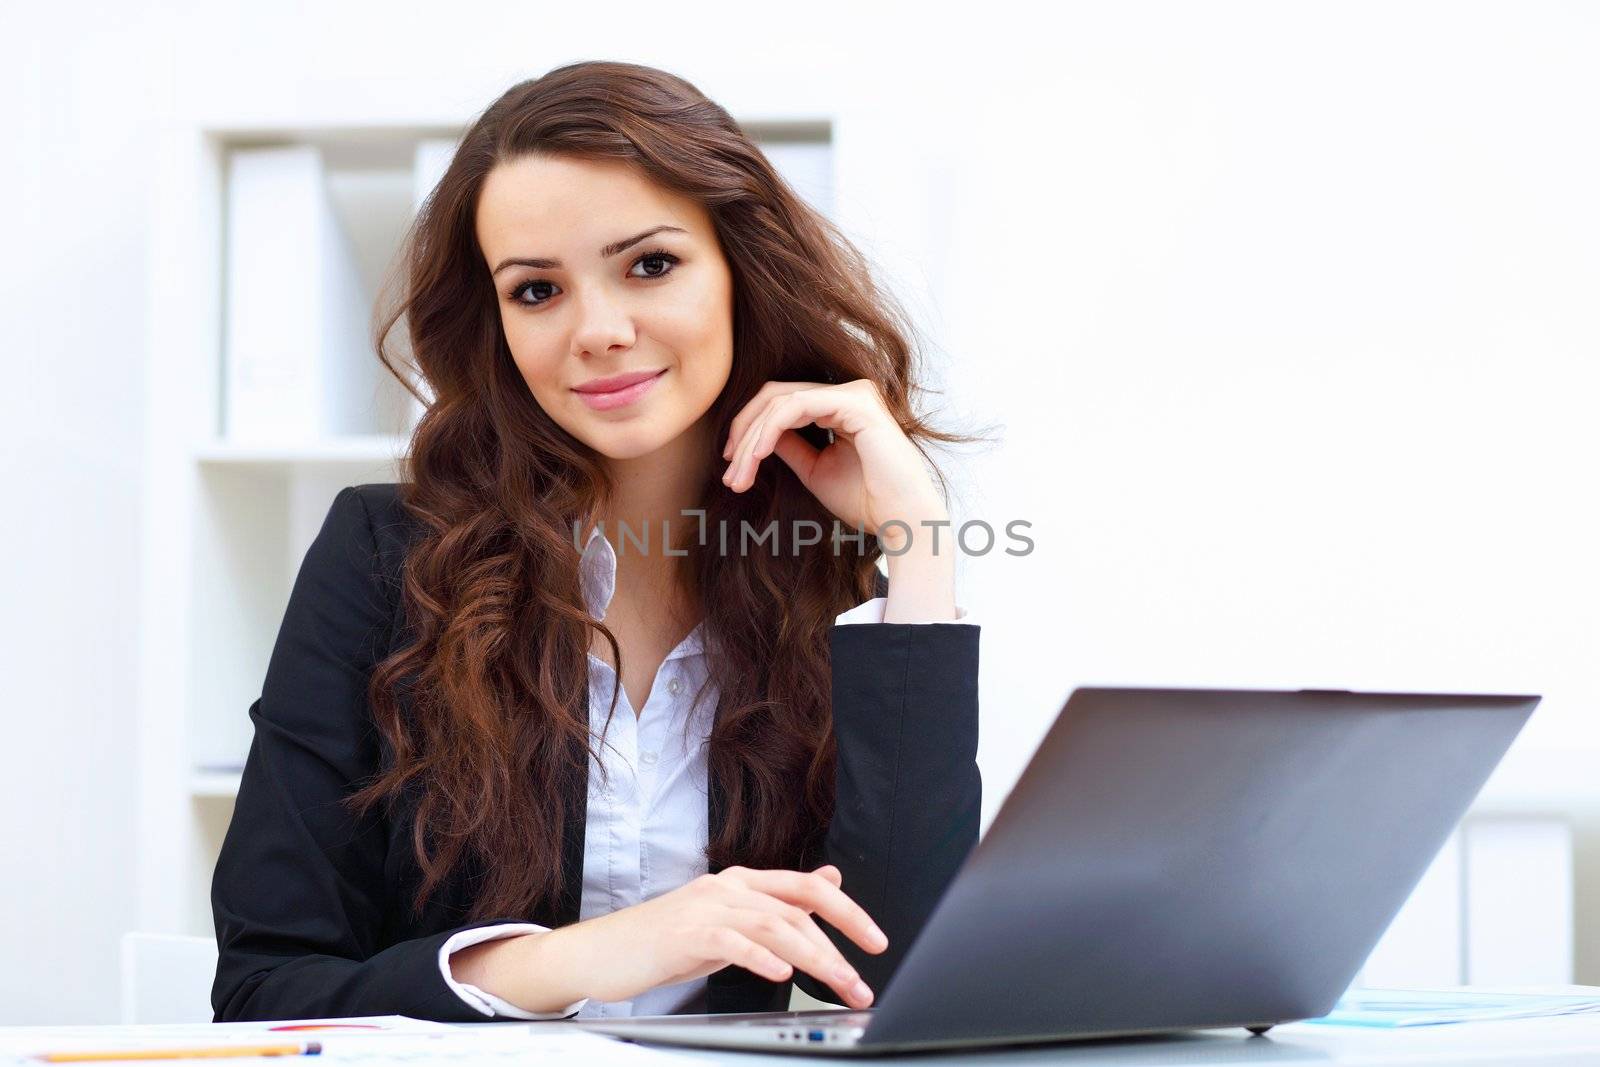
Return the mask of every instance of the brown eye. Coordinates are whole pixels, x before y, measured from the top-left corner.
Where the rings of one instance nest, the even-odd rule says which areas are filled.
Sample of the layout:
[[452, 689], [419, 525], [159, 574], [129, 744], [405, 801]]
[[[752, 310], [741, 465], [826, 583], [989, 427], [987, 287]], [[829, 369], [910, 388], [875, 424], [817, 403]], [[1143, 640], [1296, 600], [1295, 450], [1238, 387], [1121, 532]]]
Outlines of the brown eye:
[[521, 294], [536, 287], [553, 288], [550, 282], [539, 280], [534, 280], [522, 283], [513, 289], [509, 296], [513, 302], [525, 304], [527, 306], [538, 306], [549, 298], [534, 300], [520, 300]]
[[[679, 262], [679, 258], [663, 250], [656, 250], [644, 254], [634, 262], [634, 266], [653, 261], [663, 264], [663, 269], [648, 273], [642, 276], [651, 278], [662, 277], [671, 272], [674, 266]], [[637, 278], [641, 275], [633, 275]]]

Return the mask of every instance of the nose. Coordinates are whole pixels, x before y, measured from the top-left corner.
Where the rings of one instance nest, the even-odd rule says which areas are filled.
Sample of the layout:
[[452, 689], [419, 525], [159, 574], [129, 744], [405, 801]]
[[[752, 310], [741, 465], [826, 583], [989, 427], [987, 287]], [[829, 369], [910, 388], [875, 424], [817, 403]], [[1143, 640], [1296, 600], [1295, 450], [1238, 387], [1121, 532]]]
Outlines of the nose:
[[624, 301], [615, 298], [598, 287], [588, 287], [587, 291], [576, 300], [578, 316], [572, 342], [574, 354], [582, 360], [629, 349], [635, 341], [635, 329]]

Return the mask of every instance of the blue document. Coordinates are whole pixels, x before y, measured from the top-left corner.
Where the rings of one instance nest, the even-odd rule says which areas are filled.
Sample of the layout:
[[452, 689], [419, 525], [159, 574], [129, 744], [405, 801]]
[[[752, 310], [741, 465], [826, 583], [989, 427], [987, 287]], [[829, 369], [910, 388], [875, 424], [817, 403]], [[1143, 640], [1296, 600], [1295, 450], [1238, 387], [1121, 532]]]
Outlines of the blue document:
[[1589, 996], [1477, 992], [1469, 990], [1410, 990], [1360, 989], [1347, 991], [1329, 1015], [1308, 1022], [1331, 1025], [1376, 1027], [1398, 1027], [1542, 1017], [1600, 1011], [1600, 998]]

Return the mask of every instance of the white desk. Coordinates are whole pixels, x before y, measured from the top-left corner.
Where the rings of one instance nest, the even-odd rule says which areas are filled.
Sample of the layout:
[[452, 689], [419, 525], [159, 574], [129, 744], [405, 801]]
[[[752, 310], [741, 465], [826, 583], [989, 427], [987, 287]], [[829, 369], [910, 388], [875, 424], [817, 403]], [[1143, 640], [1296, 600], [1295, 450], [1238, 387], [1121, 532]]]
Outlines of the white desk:
[[[654, 1046], [649, 1048], [722, 1064], [769, 1064], [774, 1066], [824, 1063], [921, 1067], [934, 1064], [991, 1065], [1071, 1064], [1086, 1067], [1143, 1065], [1310, 1064], [1415, 1067], [1462, 1064], [1513, 1067], [1595, 1067], [1600, 1064], [1600, 1013], [1588, 1015], [1392, 1029], [1329, 1026], [1302, 1022], [1277, 1027], [1263, 1037], [1252, 1037], [1242, 1030], [1199, 1031], [1173, 1036], [1005, 1047], [958, 1052], [879, 1057], [827, 1057], [785, 1053], [767, 1054]], [[583, 1026], [566, 1022], [459, 1024], [472, 1030], [584, 1030]], [[49, 1027], [76, 1038], [127, 1036], [129, 1027]], [[0, 1027], [0, 1059], [5, 1059], [4, 1048], [32, 1027]], [[1600, 988], [1563, 987], [1540, 990], [1600, 996]], [[428, 1067], [425, 1058], [415, 1060], [416, 1067]], [[113, 1047], [128, 1047], [119, 1040]]]
[[[1459, 1064], [1554, 1067], [1600, 1067], [1600, 1015], [1592, 1015], [1387, 1029], [1296, 1023], [1276, 1027], [1263, 1037], [1253, 1038], [1242, 1030], [1201, 1031], [1166, 1037], [1003, 1048], [951, 1053], [920, 1053], [912, 1057], [817, 1057], [788, 1053], [763, 1054], [697, 1049], [674, 1050], [728, 1064], [858, 1063], [918, 1067], [935, 1064], [998, 1065], [1066, 1064], [1087, 1067], [1106, 1065], [1349, 1064], [1375, 1067]], [[1600, 988], [1572, 986], [1541, 991], [1600, 995]], [[572, 1023], [546, 1023], [521, 1025], [568, 1026]]]

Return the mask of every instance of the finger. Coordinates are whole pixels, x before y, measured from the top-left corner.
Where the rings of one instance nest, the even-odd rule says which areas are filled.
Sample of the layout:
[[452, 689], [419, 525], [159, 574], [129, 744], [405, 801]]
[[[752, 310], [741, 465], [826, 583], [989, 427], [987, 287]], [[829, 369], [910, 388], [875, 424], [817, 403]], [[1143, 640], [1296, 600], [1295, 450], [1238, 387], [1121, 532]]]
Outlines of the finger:
[[730, 461], [746, 429], [753, 420], [764, 408], [770, 397], [771, 382], [765, 384], [743, 405], [729, 425], [727, 438], [722, 453], [723, 458]]
[[852, 404], [856, 403], [859, 393], [842, 387], [824, 386], [782, 395], [773, 399], [760, 419], [752, 426], [743, 449], [743, 474], [737, 474], [729, 486], [739, 492], [753, 483], [755, 471], [760, 462], [773, 451], [779, 438], [784, 432], [813, 423], [828, 428], [842, 427]]
[[752, 443], [756, 438], [760, 427], [769, 414], [777, 398], [772, 398], [746, 429], [734, 452], [734, 456], [727, 473], [725, 480], [730, 489], [736, 492], [743, 491], [743, 483]]
[[777, 956], [811, 975], [837, 992], [844, 1003], [854, 1007], [864, 1007], [871, 1003], [872, 993], [855, 970], [829, 942], [826, 951], [814, 944], [781, 916], [767, 910], [734, 908], [730, 912], [730, 920], [746, 937], [767, 948]]
[[767, 381], [738, 412], [729, 427], [728, 439], [723, 450], [723, 458], [731, 460], [733, 454], [748, 427], [761, 413], [774, 396], [798, 389], [814, 387], [817, 383], [778, 381]]
[[887, 946], [887, 938], [863, 909], [843, 892], [841, 888], [820, 875], [778, 869], [764, 870], [743, 870], [738, 877], [745, 886], [766, 892], [815, 912], [868, 952], [880, 954]]
[[765, 407], [748, 427], [735, 453], [735, 459], [728, 484], [736, 492], [741, 492], [753, 485], [760, 457], [753, 454], [754, 447], [762, 439], [765, 427], [774, 424], [774, 418], [787, 409], [790, 398], [812, 390], [801, 388], [790, 392], [776, 393], [769, 399]]
[[[735, 476], [740, 466], [740, 459], [743, 447], [747, 439], [751, 422], [747, 421], [743, 429], [731, 433], [727, 452], [725, 456], [729, 462], [722, 475], [722, 480], [724, 484], [731, 487]], [[762, 401], [760, 409], [754, 413], [753, 418], [759, 418], [760, 414], [764, 413], [766, 401]]]
[[756, 472], [762, 459], [771, 452], [775, 438], [786, 430], [805, 425], [813, 419], [809, 416], [795, 413], [809, 409], [828, 410], [829, 404], [802, 404], [797, 398], [810, 397], [818, 393], [828, 393], [831, 387], [821, 386], [808, 389], [797, 390], [774, 396], [760, 415], [749, 427], [736, 453], [736, 461], [729, 485], [735, 492], [741, 492], [753, 485]]
[[792, 387], [798, 387], [801, 383], [775, 382], [769, 381], [763, 385], [736, 415], [729, 428], [728, 440], [724, 449], [724, 458], [731, 461], [737, 453], [751, 426], [763, 413], [774, 397]]
[[785, 981], [792, 977], [793, 969], [789, 963], [765, 946], [751, 939], [735, 928], [723, 925], [710, 928], [707, 933], [708, 949], [706, 953], [714, 961], [735, 964], [773, 981]]
[[826, 864], [815, 869], [814, 873], [821, 875], [833, 882], [834, 886], [842, 885], [842, 873], [837, 866], [830, 864]]
[[838, 958], [835, 965], [849, 966], [848, 962], [812, 918], [810, 913], [802, 908], [757, 890], [738, 888], [728, 901], [729, 906], [766, 912], [778, 916], [795, 928], [820, 951]]
[[749, 448], [759, 426], [767, 421], [774, 404], [789, 395], [835, 388], [809, 382], [770, 382], [761, 390], [765, 397], [752, 401], [736, 418], [730, 437], [729, 455], [730, 465], [724, 477], [724, 483], [740, 492], [753, 483], [755, 466], [749, 460]]

